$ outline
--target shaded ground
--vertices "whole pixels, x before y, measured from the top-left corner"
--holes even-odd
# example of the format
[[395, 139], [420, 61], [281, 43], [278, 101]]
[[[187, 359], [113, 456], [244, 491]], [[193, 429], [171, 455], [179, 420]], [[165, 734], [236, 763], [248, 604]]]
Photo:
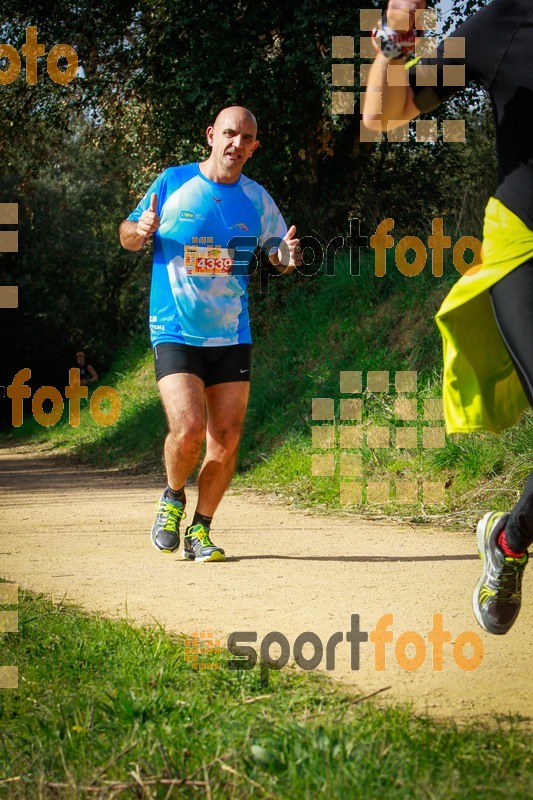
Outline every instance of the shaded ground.
[[[128, 617], [135, 623], [159, 623], [169, 630], [189, 634], [207, 630], [223, 641], [233, 631], [257, 631], [256, 649], [269, 631], [280, 631], [292, 645], [300, 633], [312, 630], [325, 644], [336, 631], [345, 635], [336, 648], [333, 677], [356, 686], [365, 693], [391, 686], [381, 697], [414, 702], [417, 711], [463, 719], [491, 713], [533, 715], [533, 695], [527, 675], [533, 652], [531, 629], [533, 588], [526, 574], [524, 605], [519, 620], [507, 637], [491, 637], [478, 627], [471, 610], [471, 591], [480, 574], [473, 531], [443, 532], [432, 528], [325, 516], [290, 509], [251, 494], [227, 494], [218, 512], [212, 538], [226, 549], [229, 559], [219, 565], [184, 562], [179, 555], [163, 555], [150, 544], [149, 533], [162, 484], [150, 479], [107, 471], [90, 471], [20, 448], [0, 449], [0, 576], [29, 589], [78, 602], [88, 610]], [[385, 644], [385, 670], [376, 670], [374, 642], [361, 642], [359, 670], [351, 667], [351, 645], [345, 640], [353, 614], [359, 614], [361, 630], [371, 632], [382, 615], [392, 614], [393, 642]], [[409, 630], [422, 636], [427, 652], [423, 665], [409, 673], [397, 663], [395, 652], [398, 637]], [[467, 672], [455, 663], [453, 644], [464, 630], [476, 633], [485, 648], [479, 668]], [[435, 614], [442, 614], [444, 627], [452, 633], [452, 642], [444, 644], [442, 671], [434, 670], [428, 634]], [[415, 646], [400, 647], [398, 658], [415, 656]], [[474, 655], [471, 645], [455, 649], [467, 659]], [[195, 491], [188, 490], [189, 509], [194, 509]], [[313, 650], [304, 648], [304, 656], [311, 657]], [[425, 646], [418, 640], [419, 654]]]

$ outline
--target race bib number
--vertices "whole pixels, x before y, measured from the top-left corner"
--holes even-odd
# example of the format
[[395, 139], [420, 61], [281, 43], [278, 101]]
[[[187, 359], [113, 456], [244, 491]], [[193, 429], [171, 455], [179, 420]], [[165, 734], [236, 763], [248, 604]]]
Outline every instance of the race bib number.
[[187, 275], [231, 275], [234, 264], [234, 250], [229, 250], [217, 245], [185, 245], [184, 258], [185, 271]]

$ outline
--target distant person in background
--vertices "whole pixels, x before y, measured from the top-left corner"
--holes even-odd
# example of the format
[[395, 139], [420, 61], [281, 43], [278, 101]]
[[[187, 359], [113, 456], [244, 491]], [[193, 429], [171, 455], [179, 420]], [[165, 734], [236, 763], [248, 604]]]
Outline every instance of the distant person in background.
[[99, 378], [98, 374], [92, 365], [86, 363], [86, 360], [84, 351], [77, 351], [76, 356], [77, 366], [80, 371], [80, 385], [87, 386], [88, 384], [97, 382]]

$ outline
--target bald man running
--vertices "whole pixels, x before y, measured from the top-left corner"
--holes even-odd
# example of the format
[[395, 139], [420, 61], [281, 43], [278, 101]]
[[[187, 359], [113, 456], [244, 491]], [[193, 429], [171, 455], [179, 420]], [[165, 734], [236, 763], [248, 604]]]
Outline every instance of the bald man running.
[[198, 504], [184, 536], [183, 558], [200, 561], [224, 561], [225, 551], [212, 542], [210, 534], [212, 518], [233, 476], [249, 394], [251, 362], [251, 339], [247, 291], [256, 246], [263, 248], [278, 271], [288, 273], [301, 263], [301, 252], [294, 225], [289, 230], [272, 198], [261, 185], [241, 174], [244, 165], [258, 147], [256, 119], [249, 110], [235, 105], [221, 111], [206, 133], [211, 153], [206, 161], [167, 169], [157, 177], [137, 207], [120, 226], [120, 241], [127, 250], [138, 251], [153, 236], [154, 250], [150, 307], [150, 325], [156, 376], [169, 427], [164, 450], [168, 484], [157, 505], [157, 514], [151, 535], [153, 545], [163, 552], [176, 552], [180, 543], [179, 524], [185, 513], [185, 483], [199, 461], [204, 441], [207, 447], [198, 478]]

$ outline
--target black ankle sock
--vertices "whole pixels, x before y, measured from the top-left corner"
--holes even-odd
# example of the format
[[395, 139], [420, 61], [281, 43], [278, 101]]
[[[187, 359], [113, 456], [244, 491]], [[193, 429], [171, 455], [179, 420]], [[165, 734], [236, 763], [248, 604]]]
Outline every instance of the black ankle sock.
[[201, 514], [197, 511], [195, 511], [191, 525], [191, 527], [197, 524], [202, 524], [205, 528], [209, 529], [212, 521], [212, 517], [209, 517]]
[[167, 485], [165, 492], [166, 497], [173, 502], [182, 502], [185, 506], [185, 496], [184, 487], [178, 490], [174, 490]]

